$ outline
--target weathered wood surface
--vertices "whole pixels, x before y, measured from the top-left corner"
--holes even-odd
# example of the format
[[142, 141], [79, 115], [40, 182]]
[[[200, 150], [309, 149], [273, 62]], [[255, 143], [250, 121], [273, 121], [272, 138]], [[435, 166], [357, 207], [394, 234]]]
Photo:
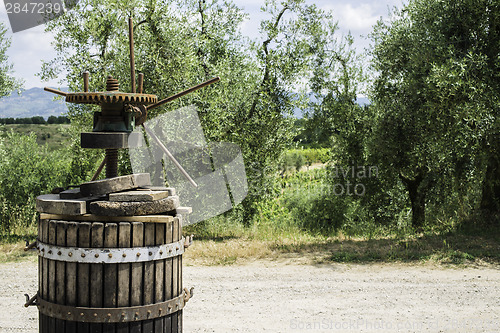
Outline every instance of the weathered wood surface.
[[51, 220], [71, 220], [75, 221], [98, 222], [132, 222], [155, 223], [169, 223], [173, 222], [174, 217], [169, 215], [154, 215], [132, 216], [99, 216], [91, 214], [87, 214], [76, 216], [54, 214], [50, 214], [40, 213], [40, 219]]
[[137, 191], [131, 191], [115, 193], [109, 194], [109, 201], [116, 202], [150, 202], [166, 198], [170, 196], [169, 191], [161, 191], [143, 190], [139, 190], [141, 191], [135, 190]]
[[[103, 292], [104, 264], [90, 264], [90, 288], [89, 292], [90, 296], [90, 307], [103, 307]], [[96, 223], [92, 223], [91, 230], [91, 238], [90, 242], [92, 248], [102, 248], [104, 244], [104, 223], [94, 222]], [[90, 323], [89, 325], [91, 333], [99, 333], [103, 332], [102, 328], [102, 324]]]
[[[78, 298], [77, 305], [83, 307], [90, 307], [90, 291], [89, 287], [90, 283], [90, 268], [91, 264], [78, 264], [77, 283], [77, 290]], [[79, 247], [84, 248], [89, 248], [91, 245], [91, 237], [92, 223], [84, 222], [78, 222], [78, 238], [77, 242]], [[89, 332], [90, 324], [86, 323], [78, 323], [78, 332]]]
[[74, 188], [63, 191], [60, 193], [59, 194], [60, 199], [78, 199], [83, 197], [83, 196], [80, 191], [80, 190], [79, 186], [78, 188]]
[[165, 191], [169, 192], [169, 196], [173, 196], [176, 195], [176, 191], [175, 188], [170, 187], [154, 186], [145, 186], [137, 189], [137, 190], [142, 191]]
[[[135, 263], [105, 264], [87, 264], [57, 261], [43, 258], [39, 259], [40, 274], [39, 287], [41, 298], [57, 304], [87, 307], [122, 307], [151, 304], [168, 300], [179, 295], [182, 291], [181, 275], [182, 265], [180, 256], [161, 260]], [[171, 223], [116, 222], [84, 222], [41, 219], [39, 223], [39, 238], [42, 242], [54, 245], [88, 248], [117, 247], [124, 248], [166, 244], [180, 240], [182, 227], [177, 218], [172, 218]], [[101, 324], [65, 321], [40, 315], [40, 333], [88, 333], [95, 332], [132, 333], [181, 332], [182, 312], [149, 320], [126, 323], [107, 323]]]
[[90, 205], [90, 212], [95, 215], [104, 216], [139, 216], [144, 215], [159, 214], [174, 210], [179, 206], [179, 198], [176, 196], [170, 196], [170, 197], [148, 202], [144, 201], [132, 202], [93, 201]]
[[140, 187], [149, 186], [151, 183], [149, 174], [145, 173], [140, 174], [134, 174], [110, 178], [84, 183], [80, 185], [80, 191], [82, 195], [87, 197], [94, 196], [99, 196], [106, 195], [112, 193], [130, 190]]
[[87, 213], [87, 202], [98, 199], [99, 198], [93, 198], [67, 199], [60, 199], [59, 194], [47, 194], [45, 195], [41, 195], [36, 198], [36, 208], [38, 212], [48, 213], [53, 214], [58, 214], [81, 215]]

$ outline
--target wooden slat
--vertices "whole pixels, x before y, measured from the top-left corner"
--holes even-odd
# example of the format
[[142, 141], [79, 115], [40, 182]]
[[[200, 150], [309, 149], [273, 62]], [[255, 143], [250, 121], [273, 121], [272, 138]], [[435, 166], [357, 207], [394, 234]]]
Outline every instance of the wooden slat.
[[[118, 283], [117, 306], [120, 307], [126, 307], [130, 306], [130, 278], [131, 266], [128, 262], [124, 264], [118, 264]], [[131, 247], [131, 223], [127, 222], [119, 223], [118, 234], [118, 247], [123, 248], [127, 248]], [[129, 323], [117, 323], [116, 326], [116, 333], [129, 333]]]
[[[48, 277], [48, 266], [47, 259], [39, 257], [39, 261], [41, 265], [41, 268], [39, 272], [39, 290], [40, 294], [43, 299], [47, 299]], [[41, 242], [46, 243], [48, 242], [48, 221], [46, 220], [39, 219], [39, 233], [38, 238]], [[48, 319], [46, 315], [39, 314], [39, 327], [41, 332], [48, 332]]]
[[[165, 283], [165, 296], [166, 300], [172, 299], [173, 291], [172, 287], [173, 287], [172, 281], [173, 263], [173, 258], [166, 259], [165, 268], [164, 285]], [[165, 235], [165, 239], [167, 243], [173, 243], [173, 223], [168, 223], [170, 224], [166, 224]], [[171, 333], [172, 325], [172, 315], [168, 315], [165, 319], [165, 326], [167, 327], [167, 331]]]
[[[42, 259], [39, 255], [38, 260], [38, 292], [42, 295], [42, 278], [43, 270], [42, 263]], [[42, 237], [42, 230], [41, 221], [42, 220], [38, 219], [37, 228], [38, 226], [37, 232], [38, 236], [37, 239], [41, 241]], [[39, 322], [39, 332], [43, 332], [43, 319], [44, 321], [43, 315], [40, 314], [38, 324]]]
[[[77, 304], [77, 263], [66, 263], [66, 281], [65, 288], [66, 300], [65, 305], [76, 306]], [[78, 223], [74, 222], [66, 222], [66, 246], [71, 247], [78, 247]], [[66, 324], [66, 332], [69, 333], [78, 331], [76, 330], [77, 325], [76, 322], [67, 321]]]
[[[179, 285], [178, 281], [179, 265], [179, 255], [173, 258], [172, 281], [173, 297], [177, 297], [179, 294]], [[173, 242], [177, 242], [179, 239], [179, 222], [178, 218], [174, 218], [173, 227]], [[178, 313], [174, 313], [172, 317], [172, 331], [177, 333], [179, 328], [178, 325]]]
[[[104, 264], [104, 295], [103, 306], [111, 308], [117, 307], [118, 271], [118, 264]], [[106, 223], [104, 227], [104, 247], [109, 248], [114, 248], [118, 247], [118, 223]], [[103, 324], [103, 333], [116, 333], [115, 324]]]
[[[165, 264], [165, 259], [163, 260], [158, 260], [154, 262], [155, 270], [155, 292], [154, 290], [155, 295], [154, 299], [155, 303], [164, 301], [164, 283], [165, 278], [164, 276], [165, 272], [164, 268]], [[155, 245], [160, 245], [165, 244], [165, 224], [155, 224]], [[163, 333], [164, 329], [164, 323], [163, 318], [156, 318], [154, 321], [154, 333]]]
[[[48, 260], [48, 288], [47, 297], [48, 295], [47, 301], [55, 303], [56, 301], [56, 262], [52, 260]], [[56, 232], [57, 228], [56, 225], [56, 221], [49, 221], [48, 236], [48, 243], [52, 245], [56, 245]], [[56, 320], [53, 318], [49, 318], [48, 323], [48, 331], [56, 333]]]
[[[131, 280], [130, 305], [133, 306], [142, 305], [143, 283], [143, 275], [144, 263], [140, 262], [141, 263], [131, 263]], [[144, 246], [144, 224], [140, 222], [132, 222], [132, 247], [140, 247]], [[130, 325], [130, 333], [142, 333], [142, 322], [131, 322]]]
[[[183, 292], [182, 268], [182, 255], [177, 257], [178, 259], [178, 273], [177, 277], [178, 289], [179, 294]], [[183, 310], [179, 310], [177, 314], [178, 320], [178, 332], [182, 332], [183, 328], [182, 327], [182, 320]], [[177, 218], [178, 222], [177, 224], [178, 230], [178, 240], [182, 239], [182, 218]]]
[[[103, 307], [103, 268], [104, 264], [90, 264], [90, 307]], [[92, 248], [102, 248], [104, 244], [104, 223], [94, 222], [96, 223], [92, 223], [91, 230], [91, 240], [90, 238]], [[102, 333], [102, 324], [96, 324], [92, 323], [90, 326], [90, 333]]]
[[[43, 271], [42, 264], [42, 257], [40, 256], [38, 256], [38, 273], [39, 271], [38, 278], [38, 290], [41, 296], [43, 291], [42, 282], [43, 281], [42, 276]], [[38, 226], [38, 233], [37, 242], [39, 239], [40, 243], [42, 240], [42, 236], [43, 232], [42, 227], [42, 222], [43, 220], [38, 219], [37, 228]]]
[[[89, 291], [90, 283], [90, 264], [78, 264], [77, 269], [78, 269], [77, 276], [77, 305], [83, 307], [90, 307], [90, 295]], [[91, 228], [92, 224], [87, 222], [78, 222], [78, 247], [83, 248], [89, 248], [91, 245], [90, 237], [91, 239]], [[89, 323], [78, 323], [78, 333], [89, 333]]]
[[91, 222], [132, 222], [155, 223], [169, 223], [173, 221], [173, 217], [168, 215], [154, 215], [132, 216], [122, 216], [118, 217], [114, 216], [98, 216], [90, 214], [78, 215], [79, 216], [62, 215], [41, 213], [40, 216], [45, 219], [64, 220], [80, 221]]
[[[152, 261], [144, 262], [144, 304], [154, 304], [154, 264]], [[146, 223], [144, 226], [144, 246], [151, 246], [155, 245], [155, 225], [151, 223]], [[143, 332], [153, 332], [154, 324], [153, 320], [147, 320], [143, 322]]]

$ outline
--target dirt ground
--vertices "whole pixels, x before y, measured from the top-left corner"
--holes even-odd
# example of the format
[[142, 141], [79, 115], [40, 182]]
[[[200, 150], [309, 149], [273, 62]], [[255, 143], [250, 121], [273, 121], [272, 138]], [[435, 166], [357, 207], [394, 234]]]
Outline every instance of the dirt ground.
[[[242, 265], [222, 266], [184, 266], [184, 286], [195, 287], [195, 294], [184, 309], [184, 332], [449, 332], [500, 332], [500, 267], [494, 266], [467, 268], [446, 268], [428, 265], [384, 264], [345, 264], [309, 265], [286, 262], [257, 261]], [[37, 264], [31, 260], [27, 262], [0, 264], [0, 332], [37, 332], [37, 311], [36, 307], [24, 308], [24, 293], [34, 293], [37, 289]]]

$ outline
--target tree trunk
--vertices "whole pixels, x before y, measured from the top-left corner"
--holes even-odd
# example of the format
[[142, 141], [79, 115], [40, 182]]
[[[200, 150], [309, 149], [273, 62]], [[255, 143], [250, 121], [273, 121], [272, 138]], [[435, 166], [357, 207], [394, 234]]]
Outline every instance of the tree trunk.
[[417, 231], [421, 231], [423, 227], [425, 220], [425, 199], [426, 195], [425, 190], [421, 186], [422, 182], [424, 178], [420, 172], [414, 179], [410, 179], [400, 175], [400, 178], [407, 189], [411, 204], [412, 210], [412, 225]]
[[482, 195], [480, 207], [483, 210], [487, 210], [491, 212], [500, 212], [500, 157], [494, 154], [491, 154], [489, 159], [485, 176], [482, 186]]

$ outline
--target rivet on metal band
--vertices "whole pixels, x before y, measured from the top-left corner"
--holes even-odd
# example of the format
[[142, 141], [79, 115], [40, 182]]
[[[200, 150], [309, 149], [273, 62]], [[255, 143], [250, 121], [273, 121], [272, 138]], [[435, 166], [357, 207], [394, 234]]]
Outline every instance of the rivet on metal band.
[[88, 248], [64, 247], [46, 244], [38, 241], [39, 251], [38, 249], [39, 256], [47, 259], [59, 261], [85, 263], [129, 263], [151, 261], [164, 259], [182, 255], [184, 252], [184, 245], [185, 239], [183, 238], [177, 242], [148, 247], [120, 248]]
[[183, 291], [179, 296], [164, 302], [142, 306], [110, 308], [101, 308], [79, 307], [69, 306], [52, 303], [42, 299], [38, 296], [37, 303], [40, 313], [53, 318], [69, 321], [85, 322], [90, 323], [112, 323], [138, 321], [162, 317], [181, 310], [186, 304], [185, 298], [187, 297]]

